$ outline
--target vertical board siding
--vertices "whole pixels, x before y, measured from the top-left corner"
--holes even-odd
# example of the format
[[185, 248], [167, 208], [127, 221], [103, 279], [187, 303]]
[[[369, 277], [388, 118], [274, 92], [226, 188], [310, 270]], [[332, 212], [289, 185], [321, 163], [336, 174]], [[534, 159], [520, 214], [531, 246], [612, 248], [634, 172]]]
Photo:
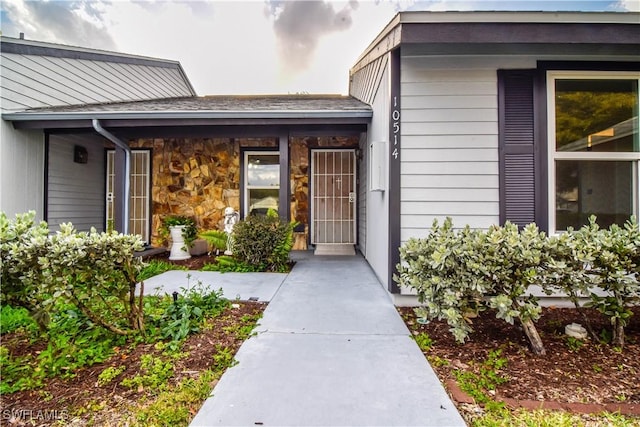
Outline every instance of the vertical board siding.
[[434, 219], [442, 220], [448, 216], [453, 218], [455, 227], [460, 228], [467, 224], [475, 228], [485, 228], [499, 221], [498, 100], [496, 70], [465, 68], [453, 70], [426, 69], [426, 64], [418, 58], [402, 58], [402, 127], [403, 149], [401, 173], [401, 238], [404, 243], [409, 237], [425, 237]]
[[500, 145], [501, 185], [501, 200], [500, 219], [501, 223], [508, 221], [522, 226], [536, 221], [536, 192], [534, 143], [535, 139], [534, 134], [534, 76], [532, 72], [520, 71], [500, 71], [500, 126], [501, 130]]
[[[49, 142], [49, 159], [47, 205], [48, 215], [47, 220], [52, 231], [58, 230], [61, 223], [70, 222], [80, 231], [88, 231], [92, 226], [99, 230], [104, 230], [105, 197], [104, 192], [105, 185], [104, 152], [103, 143], [96, 138], [71, 137], [51, 135]], [[88, 162], [83, 164], [73, 162], [74, 145], [80, 145], [86, 148], [88, 152]]]
[[352, 80], [350, 91], [350, 95], [355, 97], [364, 102], [371, 105], [377, 93], [382, 78], [387, 66], [388, 56], [384, 55], [357, 72], [351, 76]]

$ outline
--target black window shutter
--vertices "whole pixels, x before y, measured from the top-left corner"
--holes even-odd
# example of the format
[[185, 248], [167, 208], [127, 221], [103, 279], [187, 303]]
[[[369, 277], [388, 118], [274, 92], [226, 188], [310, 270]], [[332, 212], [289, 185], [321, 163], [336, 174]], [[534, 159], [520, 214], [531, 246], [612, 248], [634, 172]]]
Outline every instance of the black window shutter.
[[519, 226], [523, 226], [536, 221], [536, 167], [535, 132], [535, 103], [534, 96], [536, 73], [532, 70], [500, 70], [498, 73], [499, 103], [500, 203], [500, 220], [501, 224], [509, 221]]

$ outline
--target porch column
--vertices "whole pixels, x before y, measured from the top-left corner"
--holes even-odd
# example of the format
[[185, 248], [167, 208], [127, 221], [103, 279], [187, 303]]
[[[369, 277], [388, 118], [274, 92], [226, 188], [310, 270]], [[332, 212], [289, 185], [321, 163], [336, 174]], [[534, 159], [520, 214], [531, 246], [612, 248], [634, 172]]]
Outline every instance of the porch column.
[[114, 156], [114, 193], [113, 206], [114, 230], [115, 230], [121, 233], [128, 233], [128, 223], [125, 219], [128, 215], [125, 206], [125, 195], [127, 194], [126, 175], [126, 151], [116, 145]]
[[92, 119], [92, 124], [95, 131], [110, 141], [115, 145], [114, 162], [114, 229], [124, 234], [129, 234], [129, 197], [131, 162], [131, 150], [126, 142], [119, 139], [114, 135], [102, 127], [101, 122], [97, 119]]
[[279, 133], [279, 153], [280, 171], [279, 194], [279, 214], [282, 219], [288, 222], [290, 221], [290, 204], [289, 189], [290, 185], [289, 166], [289, 133], [284, 131]]

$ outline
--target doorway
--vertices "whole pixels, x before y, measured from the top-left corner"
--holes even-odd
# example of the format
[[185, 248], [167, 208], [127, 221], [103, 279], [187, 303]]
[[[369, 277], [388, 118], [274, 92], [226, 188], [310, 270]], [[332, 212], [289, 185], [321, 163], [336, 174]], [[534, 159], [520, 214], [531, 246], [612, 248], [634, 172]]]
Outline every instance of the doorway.
[[[129, 233], [140, 235], [143, 241], [148, 244], [150, 236], [150, 182], [151, 160], [149, 150], [132, 150], [131, 163], [130, 185], [129, 224]], [[107, 150], [106, 211], [107, 231], [112, 228], [114, 217], [114, 206], [115, 150]]]
[[315, 253], [320, 255], [325, 254], [330, 255], [355, 254], [354, 246], [356, 242], [356, 167], [355, 150], [313, 150], [311, 165], [312, 186], [311, 227], [311, 243], [315, 245], [316, 249]]

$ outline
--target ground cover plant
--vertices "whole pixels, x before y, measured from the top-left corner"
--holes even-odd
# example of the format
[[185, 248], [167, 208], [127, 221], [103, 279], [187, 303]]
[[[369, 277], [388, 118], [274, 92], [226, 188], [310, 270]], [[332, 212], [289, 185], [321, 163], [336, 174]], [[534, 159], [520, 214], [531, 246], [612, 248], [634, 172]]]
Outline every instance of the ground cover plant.
[[0, 213], [0, 244], [2, 277], [0, 330], [2, 334], [0, 347], [2, 420], [10, 423], [51, 424], [186, 425], [209, 393], [216, 380], [233, 362], [234, 355], [241, 342], [248, 338], [264, 308], [262, 304], [236, 302], [232, 304], [217, 291], [198, 282], [172, 295], [144, 296], [144, 278], [181, 266], [155, 260], [146, 265], [135, 253], [142, 247], [139, 238], [116, 233], [78, 232], [69, 224], [63, 224], [58, 232], [51, 234], [45, 222], [36, 223], [32, 212], [10, 220]]
[[[399, 312], [428, 360], [447, 390], [451, 391], [453, 383], [470, 397], [472, 401], [453, 400], [457, 407], [470, 426], [640, 426], [640, 328], [640, 322], [632, 323], [627, 327], [627, 343], [623, 352], [613, 346], [590, 339], [582, 340], [571, 339], [564, 334], [564, 325], [581, 321], [581, 314], [574, 308], [543, 308], [536, 326], [545, 344], [547, 354], [543, 356], [533, 355], [523, 332], [498, 318], [492, 308], [473, 319], [474, 333], [470, 334], [464, 344], [457, 342], [450, 332], [446, 320], [434, 320], [426, 323], [409, 307], [402, 307]], [[595, 308], [584, 308], [585, 314], [590, 317], [593, 328], [597, 331], [610, 330], [610, 320]], [[619, 415], [620, 405], [625, 405], [628, 410], [636, 409], [633, 415]], [[516, 403], [524, 401], [531, 402], [526, 408]], [[633, 310], [635, 316], [640, 316], [640, 306]], [[553, 408], [542, 411], [540, 407]]]
[[[38, 333], [38, 328], [28, 321], [25, 310], [3, 307], [3, 311], [18, 310], [25, 314], [22, 325], [13, 329], [5, 328], [4, 315], [0, 323], [3, 327], [1, 352], [2, 380], [0, 394], [3, 424], [9, 422], [43, 425], [88, 425], [173, 426], [188, 425], [226, 368], [234, 364], [234, 355], [242, 342], [248, 338], [266, 306], [262, 303], [230, 302], [217, 298], [213, 310], [204, 309], [202, 318], [196, 323], [198, 330], [177, 341], [163, 338], [163, 326], [178, 332], [181, 326], [159, 323], [153, 335], [140, 340], [133, 340], [91, 327], [69, 331], [62, 328], [78, 322], [63, 315], [57, 333], [60, 338], [52, 345]], [[173, 304], [173, 299], [167, 296], [149, 297], [147, 310], [150, 316], [163, 317], [161, 313]]]

